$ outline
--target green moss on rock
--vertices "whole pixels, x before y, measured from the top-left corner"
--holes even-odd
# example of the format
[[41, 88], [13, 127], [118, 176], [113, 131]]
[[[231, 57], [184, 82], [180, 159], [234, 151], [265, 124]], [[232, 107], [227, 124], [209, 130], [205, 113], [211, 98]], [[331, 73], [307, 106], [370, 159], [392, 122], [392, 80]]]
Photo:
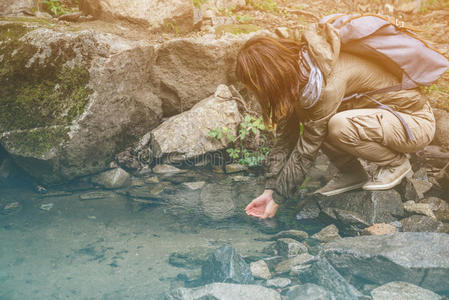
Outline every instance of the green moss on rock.
[[[51, 50], [51, 55], [43, 56], [39, 48], [26, 42], [21, 38], [33, 29], [24, 24], [12, 23], [0, 24], [0, 83], [0, 108], [0, 131], [21, 130], [59, 125], [64, 126], [70, 125], [83, 111], [88, 102], [88, 97], [93, 91], [87, 87], [90, 79], [87, 68], [89, 62], [87, 57], [82, 64], [69, 67], [65, 64], [76, 57], [73, 46], [63, 40], [48, 45]], [[43, 58], [34, 59], [36, 54], [40, 54]]]
[[63, 126], [54, 126], [56, 127], [43, 128], [11, 133], [4, 137], [2, 141], [8, 148], [10, 153], [25, 156], [37, 157], [46, 155], [53, 149], [57, 147], [67, 138], [68, 128]]

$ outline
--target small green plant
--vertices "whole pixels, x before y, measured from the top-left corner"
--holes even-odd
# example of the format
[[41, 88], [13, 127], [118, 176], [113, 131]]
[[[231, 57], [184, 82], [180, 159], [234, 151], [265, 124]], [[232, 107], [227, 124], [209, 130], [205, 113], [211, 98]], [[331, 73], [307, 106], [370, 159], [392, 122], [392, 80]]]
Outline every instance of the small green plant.
[[199, 8], [204, 4], [208, 2], [208, 0], [193, 0], [194, 7]]
[[70, 12], [70, 10], [65, 7], [59, 0], [43, 0], [42, 3], [47, 5], [48, 6], [48, 10], [55, 16], [59, 16]]
[[257, 149], [253, 150], [246, 149], [250, 139], [258, 139], [262, 138], [266, 140], [266, 136], [265, 133], [267, 130], [261, 117], [257, 118], [248, 114], [244, 118], [243, 122], [240, 123], [237, 135], [236, 137], [230, 128], [224, 127], [218, 128], [209, 132], [209, 136], [220, 140], [224, 138], [232, 142], [232, 147], [226, 150], [230, 157], [234, 160], [236, 160], [239, 164], [251, 167], [259, 166], [266, 157], [269, 152], [269, 148], [262, 146]]
[[165, 23], [165, 25], [166, 31], [175, 33], [177, 35], [179, 32], [177, 24], [172, 22], [169, 22]]
[[279, 9], [277, 2], [272, 0], [249, 0], [248, 3], [256, 9], [267, 11], [269, 12], [276, 13], [280, 10]]

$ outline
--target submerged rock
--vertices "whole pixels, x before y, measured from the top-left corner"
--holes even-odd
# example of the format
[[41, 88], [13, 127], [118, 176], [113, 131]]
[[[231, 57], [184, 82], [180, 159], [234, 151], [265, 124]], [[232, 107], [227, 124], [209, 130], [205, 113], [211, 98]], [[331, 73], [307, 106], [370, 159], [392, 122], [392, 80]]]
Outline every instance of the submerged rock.
[[[277, 274], [281, 274], [291, 272], [295, 267], [300, 266], [304, 266], [315, 260], [315, 257], [307, 253], [303, 253], [303, 254], [298, 255], [283, 261], [279, 262], [274, 268], [274, 269]], [[302, 269], [304, 268], [300, 268], [298, 269]]]
[[302, 231], [298, 230], [287, 230], [279, 232], [270, 238], [272, 240], [277, 240], [281, 238], [289, 238], [294, 239], [298, 241], [302, 241], [308, 238], [309, 237], [307, 232]]
[[167, 293], [161, 298], [165, 300], [182, 300], [203, 299], [226, 300], [235, 300], [239, 299], [252, 300], [281, 300], [280, 294], [274, 290], [262, 286], [254, 285], [244, 285], [225, 283], [213, 283], [208, 285], [192, 289], [180, 288]]
[[275, 278], [267, 280], [265, 284], [268, 287], [278, 288], [282, 289], [290, 285], [291, 284], [291, 280], [289, 278], [277, 277], [279, 278]]
[[404, 215], [404, 210], [400, 194], [394, 190], [389, 190], [385, 191], [353, 191], [330, 197], [322, 196], [316, 196], [322, 212], [329, 217], [338, 221], [345, 233], [352, 234], [362, 231], [364, 228], [376, 223], [380, 223], [384, 222], [389, 223]]
[[311, 283], [307, 283], [307, 284], [296, 286], [291, 289], [287, 294], [287, 300], [335, 300], [335, 297], [332, 293], [321, 286]]
[[202, 190], [200, 195], [201, 207], [204, 215], [214, 220], [222, 220], [234, 216], [235, 212], [236, 206], [234, 202], [234, 194], [231, 186], [227, 185], [217, 184], [207, 184]]
[[253, 278], [250, 267], [244, 260], [240, 254], [231, 246], [224, 246], [211, 253], [207, 261], [202, 266], [202, 280], [207, 283], [214, 282], [238, 283], [247, 284], [252, 282]]
[[229, 128], [230, 134], [237, 135], [237, 130], [241, 120], [241, 117], [236, 100], [232, 100], [232, 94], [228, 87], [224, 85], [220, 85], [217, 89], [214, 95], [198, 103], [191, 109], [168, 119], [152, 131], [151, 147], [156, 158], [162, 158], [172, 162], [182, 161], [196, 158], [210, 152], [221, 150], [227, 147], [232, 142], [225, 136], [220, 139], [209, 136], [209, 131], [225, 127]]
[[418, 285], [436, 292], [448, 292], [447, 280], [449, 276], [449, 235], [438, 233], [411, 233], [405, 232], [390, 235], [374, 236], [365, 236], [350, 238], [345, 238], [328, 243], [324, 247], [324, 255], [341, 274], [348, 278], [353, 276], [378, 284], [383, 284], [393, 281], [403, 281]]
[[120, 168], [116, 168], [116, 169], [106, 171], [92, 178], [92, 182], [105, 188], [109, 189], [113, 189], [120, 188], [124, 186], [129, 182], [130, 178], [131, 177], [129, 173]]
[[286, 257], [291, 257], [296, 256], [303, 253], [307, 253], [308, 251], [307, 247], [303, 244], [293, 239], [289, 238], [282, 238], [277, 240], [276, 244], [276, 248], [278, 252], [279, 255]]
[[207, 261], [210, 253], [210, 248], [204, 247], [195, 247], [185, 251], [180, 251], [171, 253], [168, 260], [170, 264], [177, 267], [181, 267], [191, 269], [198, 268]]
[[396, 282], [391, 282], [381, 286], [371, 291], [371, 295], [373, 300], [408, 300], [412, 299], [427, 300], [439, 300], [443, 298], [435, 293], [431, 291], [409, 283], [405, 282], [401, 282], [395, 281]]

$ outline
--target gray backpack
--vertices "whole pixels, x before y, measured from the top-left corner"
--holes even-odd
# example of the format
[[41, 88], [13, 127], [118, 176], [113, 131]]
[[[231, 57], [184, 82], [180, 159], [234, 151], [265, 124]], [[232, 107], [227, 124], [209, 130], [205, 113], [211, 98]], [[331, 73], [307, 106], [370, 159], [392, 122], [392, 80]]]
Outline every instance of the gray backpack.
[[385, 67], [399, 78], [401, 78], [401, 84], [387, 88], [370, 91], [365, 93], [352, 95], [343, 100], [347, 100], [380, 93], [414, 88], [418, 86], [429, 85], [438, 79], [449, 67], [449, 61], [441, 54], [433, 49], [413, 32], [403, 27], [393, 24], [385, 18], [377, 15], [351, 15], [335, 14], [323, 18], [319, 23], [329, 23], [339, 30], [342, 51], [343, 51], [374, 60]]

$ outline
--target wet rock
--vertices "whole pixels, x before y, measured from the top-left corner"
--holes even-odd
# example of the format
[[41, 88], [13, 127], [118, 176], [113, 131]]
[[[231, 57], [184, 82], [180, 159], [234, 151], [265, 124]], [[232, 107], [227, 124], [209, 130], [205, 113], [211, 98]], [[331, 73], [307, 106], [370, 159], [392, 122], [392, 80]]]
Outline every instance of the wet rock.
[[402, 227], [402, 231], [407, 232], [440, 232], [443, 228], [443, 223], [439, 221], [432, 217], [421, 215], [414, 215], [410, 217], [401, 220]]
[[222, 220], [234, 216], [236, 207], [234, 201], [234, 195], [231, 186], [227, 185], [215, 184], [207, 184], [202, 190], [200, 195], [201, 207], [204, 214], [208, 217], [214, 220]]
[[384, 223], [380, 223], [378, 224], [374, 224], [371, 226], [364, 229], [362, 234], [365, 235], [383, 235], [396, 233], [399, 230], [393, 225]]
[[445, 222], [449, 222], [449, 204], [445, 201], [441, 199], [434, 197], [430, 197], [424, 199], [419, 202], [429, 204], [434, 214], [438, 220]]
[[128, 183], [129, 183], [130, 178], [130, 174], [124, 170], [120, 168], [116, 168], [116, 169], [109, 170], [102, 173], [92, 178], [92, 182], [105, 188], [110, 189], [115, 189], [120, 188], [124, 186]]
[[202, 189], [205, 185], [207, 183], [203, 181], [200, 181], [196, 182], [185, 182], [181, 184], [190, 190], [194, 190], [193, 191]]
[[288, 238], [293, 239], [298, 241], [302, 241], [309, 238], [307, 237], [309, 237], [307, 233], [303, 231], [297, 230], [287, 230], [279, 232], [270, 238], [272, 239], [270, 240], [277, 240], [283, 238]]
[[191, 269], [197, 268], [204, 264], [207, 260], [209, 256], [210, 252], [210, 248], [204, 247], [195, 247], [185, 251], [180, 251], [171, 253], [168, 260], [170, 264], [177, 267], [181, 267]]
[[210, 136], [209, 131], [225, 127], [229, 128], [231, 133], [235, 136], [242, 117], [239, 112], [237, 102], [231, 99], [232, 94], [228, 87], [224, 85], [219, 85], [214, 95], [196, 104], [189, 110], [168, 119], [152, 131], [152, 149], [156, 158], [164, 157], [167, 161], [176, 162], [192, 159], [207, 153], [224, 149], [232, 142], [225, 136], [219, 139]]
[[339, 231], [337, 227], [333, 224], [330, 225], [324, 228], [319, 232], [313, 235], [312, 234], [312, 238], [324, 243], [330, 242], [330, 241], [341, 238], [339, 234]]
[[408, 201], [404, 203], [404, 211], [410, 214], [415, 214], [424, 215], [435, 219], [436, 218], [433, 212], [430, 204], [424, 203], [416, 203], [413, 201]]
[[316, 201], [307, 201], [303, 207], [301, 209], [296, 216], [297, 221], [298, 220], [304, 220], [315, 219], [319, 217], [321, 211]]
[[447, 279], [449, 275], [449, 254], [446, 250], [449, 246], [449, 235], [438, 233], [418, 233], [404, 232], [391, 235], [371, 236], [365, 236], [336, 240], [324, 245], [323, 254], [342, 275], [348, 278], [353, 277], [380, 285], [393, 281], [405, 281], [436, 292], [443, 292], [448, 290]]
[[115, 197], [115, 194], [113, 192], [101, 191], [93, 191], [95, 192], [90, 192], [82, 194], [79, 196], [80, 200], [91, 200], [100, 199], [111, 198]]
[[249, 266], [233, 247], [229, 246], [224, 246], [211, 253], [207, 261], [202, 266], [202, 280], [207, 283], [214, 282], [238, 283], [247, 284], [253, 282], [253, 277]]
[[430, 300], [438, 300], [443, 299], [439, 295], [431, 291], [409, 283], [405, 282], [401, 282], [395, 281], [396, 282], [391, 282], [381, 286], [371, 291], [371, 295], [374, 300], [407, 300], [411, 299]]
[[363, 295], [353, 286], [338, 272], [335, 269], [325, 258], [320, 258], [312, 263], [310, 268], [304, 270], [299, 276], [301, 282], [309, 283], [313, 283], [321, 286], [333, 292], [336, 300], [346, 300], [351, 299], [358, 300], [363, 298]]
[[250, 263], [250, 266], [251, 272], [254, 278], [258, 279], [262, 279], [266, 280], [271, 278], [271, 273], [267, 264], [264, 260], [260, 260], [255, 262]]
[[247, 166], [235, 163], [231, 164], [227, 164], [225, 167], [225, 171], [227, 174], [236, 173], [248, 170], [248, 168]]
[[344, 230], [344, 233], [353, 234], [360, 232], [366, 227], [376, 223], [389, 223], [404, 215], [403, 205], [400, 194], [394, 190], [389, 190], [385, 191], [353, 191], [330, 197], [316, 195], [318, 199], [318, 204], [322, 212], [329, 217], [339, 222], [339, 227]]
[[177, 275], [177, 279], [179, 279], [189, 283], [199, 282], [201, 277], [201, 270], [200, 268], [196, 268], [191, 270], [186, 270], [182, 272]]
[[291, 258], [290, 258], [279, 263], [274, 267], [274, 269], [277, 274], [281, 274], [289, 272], [295, 267], [298, 266], [303, 266], [311, 262], [316, 258], [308, 253], [304, 253]]
[[167, 293], [161, 298], [165, 300], [185, 300], [200, 299], [233, 300], [240, 299], [257, 300], [261, 299], [268, 300], [281, 300], [280, 294], [274, 290], [262, 286], [254, 285], [245, 285], [225, 283], [213, 283], [208, 285], [192, 289], [180, 288]]
[[134, 24], [139, 24], [151, 30], [166, 29], [167, 24], [172, 24], [172, 28], [169, 28], [174, 32], [186, 32], [192, 30], [194, 25], [194, 7], [192, 1], [184, 0], [169, 0], [160, 2], [148, 0], [144, 1], [133, 1], [133, 2], [122, 0], [92, 0], [94, 1], [81, 0], [79, 4], [80, 10], [87, 14], [91, 14], [94, 18], [113, 21], [114, 20], [125, 20]]
[[262, 249], [262, 253], [264, 253], [270, 255], [276, 256], [278, 255], [278, 251], [277, 248], [276, 243], [273, 243], [266, 246]]
[[183, 170], [175, 167], [171, 165], [165, 164], [158, 164], [153, 168], [153, 172], [156, 174], [158, 174], [166, 176], [184, 173], [188, 171], [187, 170]]
[[275, 278], [267, 280], [265, 284], [267, 287], [278, 288], [282, 289], [290, 285], [291, 284], [291, 280], [288, 278], [282, 278], [278, 277], [280, 278]]
[[282, 239], [278, 239], [276, 243], [276, 247], [280, 256], [289, 257], [296, 256], [303, 253], [307, 253], [308, 251], [307, 247], [303, 244], [299, 242], [296, 240], [289, 238], [280, 238]]
[[335, 300], [335, 296], [331, 292], [320, 286], [312, 283], [307, 283], [307, 284], [296, 286], [291, 289], [287, 294], [287, 300], [306, 300], [304, 299], [311, 300]]
[[131, 197], [137, 198], [150, 199], [163, 199], [164, 195], [164, 193], [166, 190], [171, 188], [171, 184], [166, 182], [164, 182], [154, 185], [149, 185], [134, 187], [127, 190], [127, 195]]

